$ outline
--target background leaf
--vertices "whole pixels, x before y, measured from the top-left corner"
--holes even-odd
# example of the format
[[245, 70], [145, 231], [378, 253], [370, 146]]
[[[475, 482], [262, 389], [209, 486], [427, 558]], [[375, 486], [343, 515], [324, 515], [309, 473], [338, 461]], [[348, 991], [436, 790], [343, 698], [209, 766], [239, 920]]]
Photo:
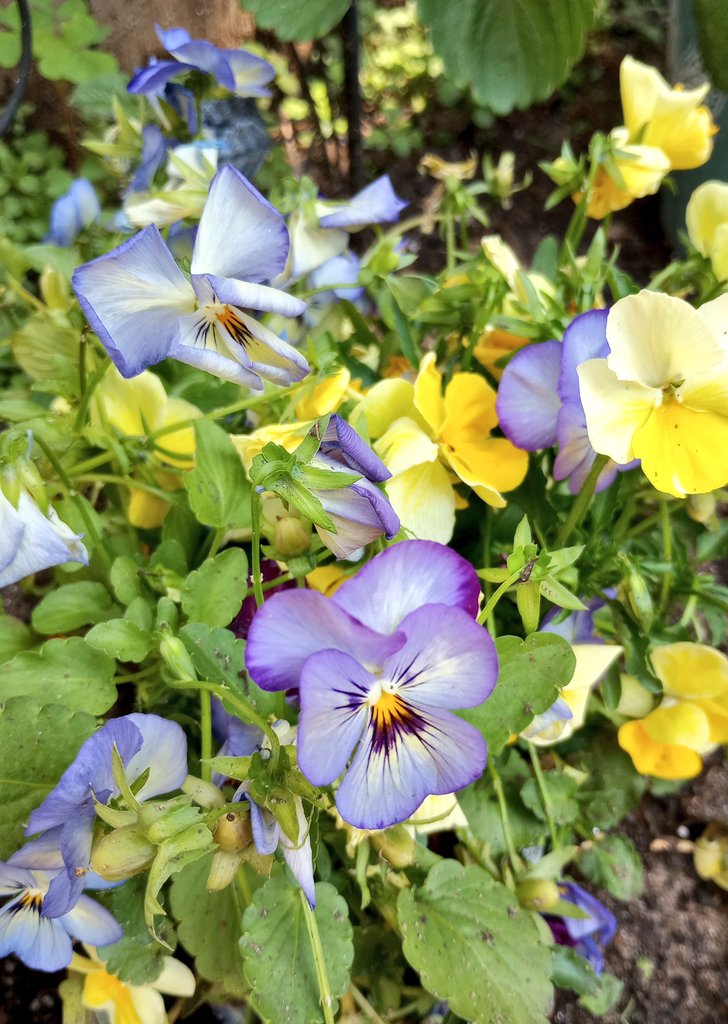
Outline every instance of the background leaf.
[[500, 115], [508, 114], [515, 108], [525, 108], [535, 101], [547, 99], [567, 77], [573, 66], [583, 53], [587, 32], [594, 22], [596, 5], [592, 0], [490, 0], [458, 0], [457, 7], [439, 0], [418, 0], [418, 12], [421, 20], [430, 29], [433, 45], [444, 60], [446, 68], [457, 82], [470, 84], [475, 99]]
[[[252, 987], [256, 1003], [263, 1015], [280, 1024], [316, 1024], [323, 1020], [315, 967], [298, 887], [292, 885], [284, 875], [277, 875], [267, 880], [256, 892], [251, 906], [246, 910], [243, 921], [244, 932], [241, 942], [246, 975]], [[352, 930], [345, 901], [330, 883], [318, 883], [315, 888], [317, 901], [315, 914], [321, 939], [329, 982], [333, 996], [339, 998], [348, 989], [350, 968], [353, 958]]]
[[38, 701], [25, 697], [6, 699], [0, 707], [0, 783], [3, 795], [0, 805], [0, 859], [5, 859], [22, 844], [24, 825], [31, 811], [39, 805], [77, 754], [82, 744], [95, 731], [96, 719], [86, 712], [52, 704], [41, 705]]
[[487, 1024], [545, 1024], [552, 1000], [550, 948], [540, 941], [538, 930], [532, 916], [520, 908], [514, 895], [482, 869], [473, 865], [465, 867], [453, 860], [439, 862], [429, 873], [425, 885], [420, 888], [402, 890], [398, 900], [398, 914], [404, 938], [404, 952], [408, 962], [419, 972], [424, 986], [439, 998], [447, 1000], [451, 1011], [467, 1020]]
[[200, 569], [194, 571], [187, 577], [182, 594], [182, 608], [191, 620], [215, 627], [227, 626], [239, 611], [248, 586], [247, 574], [248, 566], [246, 554], [241, 548], [231, 548], [204, 562]]
[[728, 68], [725, 57], [728, 44], [728, 6], [724, 0], [693, 0], [693, 8], [703, 65], [712, 85], [728, 93]]
[[68, 639], [53, 639], [46, 642], [40, 651], [21, 652], [0, 668], [0, 692], [4, 700], [18, 696], [31, 696], [41, 704], [50, 703], [63, 705], [72, 710], [82, 710], [98, 715], [108, 710], [116, 699], [117, 693], [113, 680], [116, 663], [104, 653], [93, 649], [82, 638], [72, 637]]
[[195, 421], [196, 453], [195, 467], [182, 475], [191, 507], [200, 522], [206, 525], [221, 529], [250, 527], [251, 486], [246, 477], [242, 462], [225, 430], [210, 421], [200, 419]]
[[102, 622], [119, 614], [120, 608], [113, 604], [110, 594], [103, 584], [91, 581], [80, 581], [63, 585], [45, 595], [33, 610], [31, 618], [33, 628], [39, 633], [48, 635], [75, 631], [82, 626]]
[[282, 41], [320, 39], [338, 24], [350, 6], [351, 0], [271, 0], [241, 0], [241, 6], [255, 14], [257, 28], [273, 30]]
[[617, 835], [609, 835], [595, 842], [581, 853], [578, 859], [579, 869], [585, 877], [595, 884], [604, 888], [613, 896], [621, 900], [628, 901], [640, 895], [643, 889], [644, 875], [643, 865], [638, 852], [633, 843], [628, 837]]
[[[169, 952], [149, 934], [144, 917], [145, 876], [141, 875], [128, 880], [120, 887], [111, 891], [106, 898], [107, 905], [125, 931], [124, 935], [115, 943], [97, 949], [100, 958], [106, 962], [108, 969], [123, 981], [135, 985], [141, 985], [156, 980], [164, 966], [162, 957]], [[174, 932], [166, 919], [160, 928], [167, 943], [174, 946]]]

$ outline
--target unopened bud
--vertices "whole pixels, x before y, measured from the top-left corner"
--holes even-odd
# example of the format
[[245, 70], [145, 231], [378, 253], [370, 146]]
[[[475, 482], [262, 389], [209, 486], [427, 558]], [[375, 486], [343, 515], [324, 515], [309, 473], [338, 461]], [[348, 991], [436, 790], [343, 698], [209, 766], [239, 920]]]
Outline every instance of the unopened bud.
[[532, 580], [519, 585], [516, 594], [517, 606], [523, 623], [524, 629], [527, 634], [534, 632], [538, 629], [540, 613], [540, 597], [539, 582]]
[[68, 283], [59, 271], [51, 267], [47, 267], [40, 276], [39, 285], [42, 298], [45, 304], [51, 309], [64, 310], [68, 307], [69, 299], [69, 292]]
[[284, 560], [291, 557], [299, 557], [309, 550], [311, 543], [311, 523], [300, 518], [286, 516], [277, 520], [274, 531], [273, 544], [276, 552]]
[[249, 815], [231, 811], [217, 820], [213, 837], [219, 848], [226, 853], [240, 852], [253, 842], [252, 828]]
[[160, 643], [160, 652], [165, 663], [176, 676], [181, 679], [196, 679], [197, 675], [191, 658], [182, 640], [178, 637], [165, 632]]
[[637, 619], [645, 630], [649, 629], [654, 619], [654, 608], [651, 596], [644, 578], [636, 571], [632, 571], [629, 576], [628, 601]]
[[206, 886], [209, 891], [220, 891], [226, 888], [234, 879], [242, 860], [240, 853], [218, 850], [213, 856]]
[[554, 881], [543, 879], [526, 879], [517, 885], [516, 894], [520, 904], [524, 908], [540, 912], [544, 912], [556, 905], [560, 898], [559, 888]]
[[153, 862], [156, 849], [142, 834], [135, 823], [115, 830], [105, 836], [94, 846], [91, 857], [91, 868], [98, 875], [108, 881], [120, 881], [141, 873]]
[[415, 840], [410, 831], [404, 825], [398, 825], [379, 832], [372, 833], [369, 837], [371, 844], [390, 865], [395, 868], [404, 868], [412, 865], [415, 860]]

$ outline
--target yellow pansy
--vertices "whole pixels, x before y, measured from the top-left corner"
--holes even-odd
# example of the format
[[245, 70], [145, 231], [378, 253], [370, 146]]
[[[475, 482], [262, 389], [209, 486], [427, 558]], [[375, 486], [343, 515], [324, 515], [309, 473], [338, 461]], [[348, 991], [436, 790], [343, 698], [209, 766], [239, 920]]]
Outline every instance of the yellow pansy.
[[577, 368], [589, 439], [593, 449], [622, 465], [641, 458], [643, 471], [657, 489], [677, 497], [711, 491], [728, 483], [728, 294], [704, 305], [697, 310], [681, 299], [659, 293], [644, 291], [617, 301], [610, 311], [606, 330], [610, 351], [608, 358], [587, 360]]
[[342, 367], [334, 373], [316, 382], [313, 387], [306, 387], [295, 408], [296, 418], [300, 421], [310, 421], [336, 411], [351, 390], [351, 373], [346, 367]]
[[165, 956], [161, 973], [154, 982], [137, 986], [126, 983], [107, 971], [92, 947], [86, 947], [92, 959], [75, 954], [68, 969], [85, 975], [82, 996], [82, 1005], [91, 1011], [102, 1011], [109, 1024], [167, 1024], [168, 1019], [161, 993], [182, 997], [189, 997], [194, 993], [196, 985], [195, 978], [191, 970], [173, 957]]
[[324, 566], [320, 566], [314, 569], [306, 575], [306, 581], [310, 588], [319, 592], [327, 597], [331, 597], [339, 588], [344, 583], [348, 577], [339, 563]]
[[728, 742], [728, 658], [713, 648], [695, 643], [682, 642], [657, 648], [650, 656], [654, 670], [663, 687], [663, 696], [660, 704], [643, 718], [621, 725], [618, 736], [620, 746], [629, 753], [638, 771], [642, 774], [671, 779], [693, 778], [702, 769], [702, 757], [718, 744]]
[[403, 380], [385, 380], [371, 388], [352, 416], [364, 415], [371, 438], [379, 438], [373, 447], [393, 475], [387, 483], [387, 494], [405, 529], [417, 537], [447, 543], [452, 535], [457, 504], [453, 485], [458, 479], [469, 485], [482, 500], [495, 507], [503, 507], [505, 502], [501, 492], [512, 490], [522, 482], [527, 470], [528, 456], [504, 439], [489, 436], [498, 423], [495, 407], [496, 394], [483, 378], [474, 373], [456, 373], [442, 395], [442, 377], [436, 366], [434, 353], [424, 357], [414, 384]]
[[[594, 219], [603, 219], [607, 214], [626, 208], [633, 200], [656, 193], [671, 168], [670, 160], [659, 147], [630, 143], [628, 129], [621, 127], [610, 132], [610, 138], [614, 147], [614, 160], [622, 181], [615, 180], [604, 166], [598, 169], [588, 200], [587, 215]], [[582, 196], [579, 192], [574, 197], [577, 203]]]
[[620, 65], [620, 86], [624, 120], [629, 142], [660, 149], [667, 157], [673, 170], [695, 169], [705, 163], [711, 155], [716, 130], [710, 111], [703, 103], [711, 86], [707, 83], [689, 91], [679, 85], [671, 87], [656, 69], [627, 56]]
[[702, 255], [709, 258], [717, 280], [723, 282], [728, 281], [728, 183], [717, 181], [708, 181], [699, 186], [692, 194], [687, 206], [686, 215], [686, 225], [691, 243]]
[[[94, 393], [95, 407], [95, 418], [108, 423], [125, 436], [145, 437], [161, 429], [197, 418], [202, 415], [199, 409], [183, 399], [168, 397], [160, 379], [150, 371], [145, 371], [131, 379], [124, 379], [112, 365]], [[154, 483], [163, 490], [172, 491], [183, 486], [179, 472], [192, 467], [195, 453], [195, 433], [190, 425], [164, 435], [158, 439], [151, 457], [154, 464]], [[162, 497], [142, 489], [131, 487], [128, 514], [129, 522], [135, 526], [150, 529], [160, 525], [170, 505]]]

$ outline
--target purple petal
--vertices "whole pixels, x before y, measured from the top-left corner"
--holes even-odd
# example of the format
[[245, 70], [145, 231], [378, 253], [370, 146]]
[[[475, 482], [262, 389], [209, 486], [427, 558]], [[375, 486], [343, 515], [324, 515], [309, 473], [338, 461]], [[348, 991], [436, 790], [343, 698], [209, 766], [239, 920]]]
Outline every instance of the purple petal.
[[41, 912], [43, 917], [57, 918], [71, 910], [80, 897], [86, 882], [86, 875], [89, 871], [95, 819], [93, 805], [84, 804], [82, 809], [72, 812], [61, 831], [61, 852], [65, 868], [54, 877], [50, 884]]
[[208, 284], [219, 301], [243, 308], [275, 313], [287, 317], [295, 317], [301, 315], [307, 307], [305, 302], [276, 288], [254, 283], [208, 274], [194, 275], [192, 279], [193, 288], [202, 277]]
[[192, 274], [211, 274], [223, 278], [239, 278], [253, 282], [268, 280], [283, 272], [286, 265], [289, 248], [288, 230], [282, 217], [240, 172], [226, 163], [219, 170], [212, 181], [206, 204], [200, 222], [191, 267]]
[[49, 509], [48, 516], [43, 514], [30, 496], [21, 491], [17, 511], [0, 490], [0, 528], [3, 532], [0, 545], [0, 588], [45, 569], [71, 561], [88, 564], [88, 554], [79, 537], [60, 521], [53, 509]]
[[352, 287], [333, 287], [331, 291], [320, 293], [311, 300], [315, 303], [330, 304], [336, 297], [355, 303], [361, 298], [365, 291], [364, 287], [358, 284], [361, 262], [355, 254], [348, 251], [329, 260], [310, 273], [308, 283], [310, 288], [317, 289], [330, 285], [338, 286], [350, 283]]
[[4, 957], [14, 952], [29, 968], [50, 972], [60, 970], [69, 964], [72, 956], [72, 945], [70, 937], [58, 920], [42, 918], [34, 905], [20, 906], [17, 900], [13, 900], [0, 910], [0, 957]]
[[140, 94], [160, 96], [164, 93], [165, 88], [171, 79], [188, 71], [196, 70], [194, 65], [181, 63], [177, 61], [170, 61], [164, 60], [151, 62], [144, 68], [137, 70], [127, 85], [127, 92], [134, 94]]
[[558, 382], [558, 393], [563, 403], [573, 403], [581, 405], [577, 368], [579, 364], [593, 358], [604, 358], [610, 353], [606, 335], [607, 309], [590, 311], [576, 317], [565, 331], [562, 344], [561, 369]]
[[157, 23], [155, 23], [155, 32], [162, 46], [169, 52], [187, 43], [191, 42], [192, 38], [186, 30], [180, 27], [173, 27], [168, 29], [164, 29]]
[[56, 871], [63, 868], [63, 861], [60, 850], [61, 826], [57, 826], [25, 844], [22, 848], [12, 854], [7, 863], [22, 868], [51, 871]]
[[588, 919], [564, 918], [568, 933], [573, 941], [578, 941], [592, 935], [603, 945], [608, 944], [615, 935], [617, 928], [617, 922], [615, 916], [599, 900], [574, 882], [567, 882], [560, 885], [562, 898], [578, 907], [590, 915]]
[[341, 228], [350, 230], [377, 223], [387, 223], [397, 221], [401, 210], [409, 204], [398, 197], [395, 193], [388, 175], [384, 175], [359, 192], [347, 203], [330, 213], [321, 216], [319, 221], [321, 228]]
[[262, 808], [246, 794], [245, 795], [249, 802], [251, 823], [254, 843], [257, 852], [262, 855], [268, 855], [274, 853], [278, 846], [280, 834], [280, 828], [274, 815], [266, 809]]
[[505, 368], [499, 385], [496, 406], [500, 426], [508, 439], [516, 446], [527, 451], [535, 451], [550, 447], [554, 444], [556, 437], [556, 420], [561, 403], [557, 393], [557, 383], [560, 369], [561, 345], [558, 341], [547, 341], [521, 350], [513, 357]]
[[434, 604], [417, 609], [399, 625], [408, 640], [385, 664], [383, 674], [402, 689], [402, 696], [417, 707], [457, 709], [477, 706], [487, 699], [496, 685], [498, 662], [495, 646], [488, 632], [461, 608]]
[[179, 334], [181, 316], [194, 310], [195, 302], [194, 290], [179, 269], [156, 227], [152, 225], [109, 253], [75, 269], [72, 282], [84, 314], [123, 376], [131, 378], [168, 355]]
[[269, 62], [247, 51], [229, 49], [224, 51], [235, 80], [234, 94], [243, 97], [266, 97], [271, 95], [271, 91], [265, 87], [275, 76], [274, 68]]
[[[167, 45], [167, 49], [177, 60], [211, 75], [219, 84], [231, 92], [235, 90], [235, 77], [225, 52], [207, 40], [190, 40], [174, 47]], [[168, 31], [165, 35], [168, 40], [172, 37], [172, 32]]]
[[169, 145], [158, 126], [149, 124], [142, 129], [142, 149], [140, 162], [129, 185], [129, 191], [143, 191], [149, 188], [156, 173], [162, 165]]
[[139, 751], [129, 759], [124, 759], [125, 772], [131, 784], [149, 768], [149, 778], [135, 796], [142, 802], [154, 796], [171, 792], [181, 787], [188, 773], [187, 760], [187, 742], [185, 733], [177, 723], [156, 715], [135, 713], [125, 717], [141, 731], [142, 745]]
[[310, 656], [303, 667], [300, 692], [301, 706], [297, 737], [298, 762], [303, 773], [313, 785], [328, 785], [341, 775], [370, 717], [370, 709], [365, 700], [376, 682], [375, 678], [354, 659], [347, 654], [337, 650], [325, 650]]
[[320, 453], [341, 463], [360, 473], [369, 480], [375, 482], [383, 482], [390, 478], [392, 474], [371, 448], [351, 426], [339, 414], [332, 414], [321, 442]]
[[104, 946], [117, 941], [123, 936], [123, 930], [111, 913], [94, 900], [86, 896], [81, 896], [76, 905], [71, 911], [60, 918], [60, 922], [68, 933], [74, 938], [94, 946]]
[[329, 600], [370, 628], [384, 634], [392, 633], [411, 612], [427, 604], [443, 604], [463, 608], [473, 619], [477, 615], [480, 592], [480, 582], [471, 564], [445, 545], [430, 541], [414, 540], [398, 543], [379, 554], [342, 585]]
[[418, 708], [397, 730], [390, 730], [383, 737], [369, 727], [336, 794], [336, 807], [344, 820], [358, 828], [381, 829], [406, 820], [428, 795], [452, 793], [471, 783], [481, 775], [487, 760], [487, 745], [479, 731], [450, 713], [438, 710]]
[[[162, 98], [178, 116], [185, 121], [190, 135], [195, 136], [198, 130], [198, 118], [194, 94], [188, 89], [178, 83], [169, 83], [165, 86]], [[196, 232], [196, 227], [192, 230]]]
[[364, 626], [329, 599], [314, 591], [292, 590], [275, 594], [259, 609], [250, 628], [246, 650], [246, 667], [253, 681], [266, 690], [283, 690], [298, 687], [304, 662], [311, 654], [328, 649], [347, 651], [364, 664], [379, 666], [403, 641], [402, 635], [382, 636]]
[[315, 489], [311, 492], [318, 498], [334, 524], [335, 532], [316, 526], [316, 530], [325, 545], [340, 559], [347, 559], [355, 552], [383, 535], [391, 539], [398, 533], [400, 525], [399, 519], [384, 495], [376, 486], [364, 478], [347, 488], [324, 490]]
[[313, 868], [313, 859], [308, 825], [300, 797], [294, 797], [297, 819], [299, 828], [298, 839], [295, 844], [291, 842], [282, 830], [280, 830], [280, 848], [286, 863], [300, 886], [312, 909], [316, 904]]
[[[557, 441], [559, 448], [554, 465], [554, 476], [556, 480], [569, 479], [569, 489], [572, 494], [577, 494], [583, 486], [596, 458], [596, 454], [589, 441], [586, 425], [586, 418], [580, 401], [578, 404], [570, 402], [562, 406], [558, 414], [557, 427]], [[610, 460], [601, 472], [595, 489], [597, 493], [603, 490], [613, 482], [616, 474], [616, 464]]]

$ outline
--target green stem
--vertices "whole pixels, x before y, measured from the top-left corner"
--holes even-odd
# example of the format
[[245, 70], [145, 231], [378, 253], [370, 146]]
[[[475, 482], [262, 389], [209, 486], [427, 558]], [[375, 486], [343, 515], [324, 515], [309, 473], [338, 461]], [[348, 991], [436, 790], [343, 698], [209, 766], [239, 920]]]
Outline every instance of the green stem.
[[507, 809], [507, 805], [501, 779], [495, 766], [492, 756], [488, 761], [488, 769], [496, 796], [499, 809], [499, 813], [506, 849], [511, 866], [517, 876], [521, 869], [520, 859], [517, 853], [511, 832]]
[[551, 838], [552, 848], [554, 851], [560, 846], [553, 818], [553, 806], [550, 795], [546, 786], [537, 750], [535, 746], [531, 741], [527, 741], [527, 745], [536, 780], [547, 821]]
[[201, 760], [200, 771], [201, 778], [206, 782], [211, 782], [212, 771], [210, 764], [206, 763], [212, 756], [212, 730], [211, 697], [210, 692], [200, 689], [200, 717], [201, 739], [200, 756]]
[[303, 891], [299, 889], [299, 894], [313, 954], [325, 1024], [336, 1024], [333, 1012], [333, 997], [330, 990], [324, 954], [317, 923], [313, 912]]
[[225, 538], [226, 532], [225, 528], [219, 528], [213, 533], [210, 548], [207, 557], [211, 559], [216, 556]]
[[77, 477], [77, 482], [82, 483], [113, 483], [127, 488], [131, 490], [136, 489], [145, 491], [163, 499], [169, 501], [170, 493], [160, 488], [146, 483], [140, 480], [111, 474], [82, 474]]
[[477, 621], [479, 625], [483, 625], [489, 620], [492, 615], [493, 611], [500, 599], [512, 585], [519, 579], [522, 574], [523, 570], [519, 569], [507, 577], [498, 587], [486, 603], [478, 616]]
[[687, 601], [682, 615], [679, 621], [679, 625], [684, 627], [688, 625], [694, 615], [697, 604], [697, 595], [691, 594]]
[[556, 537], [555, 548], [563, 547], [573, 531], [583, 520], [587, 512], [593, 496], [599, 476], [608, 461], [608, 456], [598, 454], [583, 485], [572, 506], [568, 516]]
[[[214, 420], [223, 418], [229, 415], [262, 405], [268, 404], [277, 396], [268, 393], [245, 399], [220, 408], [197, 418], [169, 424], [147, 435], [147, 440], [152, 441], [166, 435], [194, 425], [200, 419]], [[285, 397], [289, 399], [303, 389], [303, 384], [296, 384], [288, 388], [285, 393]]]
[[672, 568], [673, 546], [673, 540], [670, 519], [670, 512], [667, 500], [660, 500], [659, 510], [664, 560], [669, 566], [662, 578], [658, 608], [660, 614], [664, 615], [667, 609], [673, 576]]
[[111, 453], [107, 451], [83, 461], [70, 468], [67, 472], [72, 479], [79, 474], [84, 474], [104, 464], [112, 461], [113, 457]]
[[[490, 565], [491, 534], [492, 514], [489, 506], [486, 506], [485, 517], [483, 531], [483, 565]], [[493, 615], [489, 614], [484, 622], [492, 636], [495, 636], [495, 623]], [[484, 581], [484, 595], [487, 608], [492, 595], [492, 588], [490, 582]]]
[[85, 379], [85, 385], [74, 423], [74, 428], [77, 433], [81, 431], [85, 424], [89, 405], [97, 386], [106, 374], [110, 364], [105, 361], [100, 363], [89, 379]]
[[257, 608], [261, 607], [264, 601], [260, 560], [260, 497], [254, 487], [251, 494], [251, 517], [252, 539], [252, 586]]

